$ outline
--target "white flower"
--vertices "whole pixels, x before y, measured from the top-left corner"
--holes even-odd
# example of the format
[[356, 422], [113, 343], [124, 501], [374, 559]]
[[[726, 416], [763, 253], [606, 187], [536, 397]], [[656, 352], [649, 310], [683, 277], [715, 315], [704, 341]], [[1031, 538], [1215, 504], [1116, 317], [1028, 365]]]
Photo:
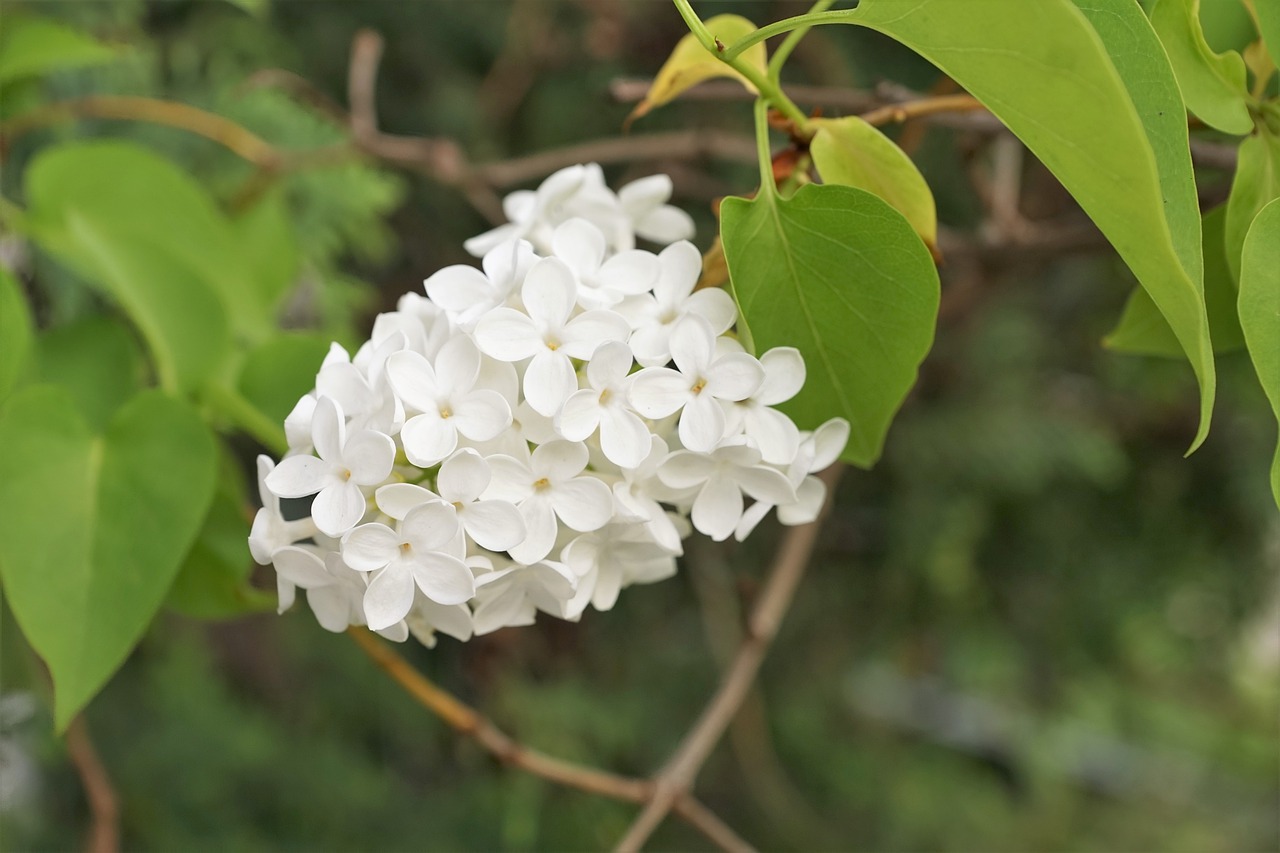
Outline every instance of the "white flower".
[[562, 552], [562, 560], [578, 578], [577, 592], [566, 608], [565, 618], [576, 619], [589, 602], [597, 611], [607, 611], [613, 607], [621, 589], [630, 584], [654, 582], [674, 575], [676, 570], [675, 556], [646, 535], [643, 526], [631, 524], [611, 524], [596, 532], [585, 534], [574, 539]]
[[642, 462], [650, 450], [650, 430], [631, 409], [628, 397], [628, 374], [633, 363], [631, 351], [625, 344], [616, 341], [603, 343], [595, 351], [587, 365], [586, 374], [588, 387], [575, 392], [567, 398], [555, 422], [558, 433], [569, 441], [584, 441], [599, 429], [602, 452], [609, 460], [623, 469], [633, 468]]
[[441, 551], [454, 540], [458, 532], [458, 520], [452, 507], [443, 501], [433, 501], [412, 508], [394, 531], [382, 523], [364, 524], [350, 531], [342, 540], [342, 559], [355, 571], [376, 572], [364, 596], [364, 609], [370, 628], [375, 630], [389, 626], [405, 618], [414, 604], [415, 586], [428, 598], [443, 605], [461, 604], [475, 595], [473, 574], [459, 557]]
[[468, 537], [482, 548], [497, 552], [506, 551], [522, 542], [526, 536], [526, 528], [520, 512], [514, 504], [500, 500], [480, 500], [481, 495], [488, 487], [492, 478], [489, 463], [476, 451], [463, 448], [442, 464], [437, 480], [437, 488], [440, 496], [454, 506], [459, 520]]
[[694, 236], [694, 222], [687, 212], [665, 203], [670, 199], [673, 189], [670, 176], [659, 174], [640, 179], [622, 187], [618, 193], [621, 208], [638, 236], [663, 245], [690, 239]]
[[[834, 418], [819, 426], [813, 433], [803, 433], [795, 460], [787, 467], [787, 475], [796, 490], [797, 501], [776, 507], [779, 522], [791, 526], [808, 523], [816, 520], [825, 501], [826, 487], [822, 480], [812, 474], [824, 470], [836, 461], [846, 446], [850, 430], [850, 424], [842, 418]], [[743, 515], [734, 532], [735, 539], [742, 542], [775, 505], [758, 499]]]
[[645, 522], [651, 537], [675, 556], [682, 553], [681, 536], [667, 511], [660, 505], [659, 500], [673, 501], [679, 497], [679, 493], [666, 487], [657, 477], [658, 468], [669, 455], [667, 443], [654, 434], [651, 438], [651, 451], [640, 464], [622, 470], [622, 479], [614, 484], [613, 491], [618, 515]]
[[483, 496], [487, 499], [507, 500], [517, 505], [525, 522], [527, 536], [520, 544], [507, 550], [520, 563], [531, 564], [543, 559], [554, 546], [558, 530], [557, 518], [569, 528], [581, 532], [596, 530], [608, 522], [613, 513], [612, 492], [602, 481], [589, 475], [579, 476], [585, 469], [589, 455], [584, 445], [565, 441], [555, 441], [537, 447], [526, 462], [509, 456], [497, 455], [489, 459], [493, 479]]
[[387, 370], [392, 387], [406, 406], [421, 413], [405, 422], [400, 434], [406, 455], [415, 465], [429, 468], [449, 456], [457, 446], [459, 433], [474, 441], [488, 441], [511, 425], [511, 412], [506, 400], [496, 391], [475, 387], [481, 365], [480, 353], [469, 338], [459, 335], [443, 346], [437, 356], [434, 368], [424, 356], [412, 351], [397, 352], [388, 359]]
[[674, 488], [698, 488], [692, 509], [692, 522], [696, 529], [719, 542], [732, 535], [744, 512], [743, 491], [755, 499], [778, 505], [794, 502], [797, 496], [791, 482], [777, 470], [762, 464], [759, 451], [747, 445], [727, 445], [707, 454], [684, 451], [673, 452], [659, 468], [658, 476], [666, 484]]
[[463, 642], [469, 640], [473, 634], [472, 612], [465, 604], [443, 605], [423, 597], [416, 599], [413, 607], [404, 619], [408, 629], [416, 639], [428, 648], [434, 648], [436, 644], [436, 632], [443, 633]]
[[638, 413], [650, 418], [664, 418], [680, 410], [678, 434], [684, 447], [699, 452], [709, 452], [725, 437], [725, 413], [717, 401], [735, 401], [744, 399], [756, 392], [765, 376], [759, 361], [744, 353], [728, 353], [717, 357], [715, 351], [715, 335], [706, 320], [697, 315], [688, 315], [674, 327], [671, 337], [671, 351], [678, 371], [660, 367], [645, 368], [632, 377], [631, 402]]
[[760, 449], [764, 461], [771, 464], [788, 465], [796, 458], [800, 439], [799, 430], [789, 417], [772, 407], [793, 398], [802, 388], [805, 378], [805, 364], [798, 350], [791, 347], [778, 347], [765, 352], [759, 360], [764, 372], [764, 379], [759, 388], [749, 397], [726, 405], [727, 431], [731, 436], [741, 431]]
[[526, 566], [515, 566], [482, 575], [478, 580], [478, 601], [473, 614], [474, 631], [479, 636], [504, 627], [524, 626], [533, 624], [537, 610], [559, 617], [563, 615], [566, 604], [572, 599], [575, 591], [576, 577], [564, 564], [551, 561], [542, 561]]
[[563, 261], [570, 267], [578, 282], [577, 301], [585, 309], [606, 308], [615, 305], [626, 297], [645, 293], [652, 289], [660, 276], [661, 268], [657, 257], [648, 252], [637, 250], [622, 251], [606, 257], [607, 247], [605, 237], [597, 227], [583, 219], [575, 218], [558, 225], [552, 236], [553, 255]]
[[[265, 481], [276, 465], [266, 455], [259, 455], [256, 460], [261, 507], [255, 516], [248, 539], [248, 543], [252, 557], [258, 564], [265, 565], [271, 564], [273, 554], [280, 549], [313, 536], [317, 529], [311, 516], [287, 522], [283, 517], [280, 507], [280, 500], [267, 487]], [[278, 610], [281, 614], [291, 606], [295, 598], [295, 585], [287, 581], [283, 574], [277, 573]]]
[[625, 339], [629, 330], [626, 321], [616, 313], [605, 310], [591, 310], [571, 318], [576, 299], [577, 284], [570, 269], [559, 259], [545, 257], [531, 269], [523, 284], [521, 295], [527, 314], [508, 308], [496, 308], [477, 323], [476, 340], [483, 353], [501, 361], [512, 362], [532, 359], [525, 370], [523, 387], [526, 399], [535, 410], [547, 417], [554, 416], [567, 397], [578, 388], [572, 358], [587, 359], [604, 341]]
[[318, 456], [300, 455], [286, 458], [265, 478], [266, 485], [278, 497], [293, 498], [316, 494], [310, 512], [319, 531], [331, 536], [340, 536], [360, 521], [366, 509], [366, 499], [360, 487], [380, 484], [390, 473], [395, 454], [395, 444], [389, 436], [369, 430], [355, 431], [348, 437], [342, 411], [329, 397], [319, 397], [312, 420], [312, 440]]
[[721, 335], [732, 326], [738, 311], [728, 293], [717, 286], [694, 290], [701, 272], [702, 256], [690, 242], [678, 242], [664, 249], [658, 256], [661, 274], [652, 292], [629, 297], [617, 306], [616, 310], [627, 318], [633, 329], [629, 343], [639, 363], [645, 367], [662, 366], [671, 360], [670, 333], [675, 324], [689, 313], [696, 314], [706, 319], [714, 334]]
[[423, 284], [431, 302], [447, 312], [453, 322], [463, 329], [473, 329], [477, 321], [491, 309], [505, 304], [519, 288], [528, 272], [537, 259], [528, 241], [514, 239], [496, 246], [483, 255], [483, 272], [467, 265], [455, 265], [443, 268], [426, 280]]
[[577, 165], [560, 170], [547, 177], [536, 191], [516, 191], [503, 200], [503, 210], [510, 222], [465, 241], [463, 246], [472, 256], [481, 257], [497, 246], [508, 241], [522, 238], [530, 240], [537, 249], [546, 251], [551, 230], [566, 217], [564, 211], [566, 204], [583, 189], [588, 176], [588, 167]]

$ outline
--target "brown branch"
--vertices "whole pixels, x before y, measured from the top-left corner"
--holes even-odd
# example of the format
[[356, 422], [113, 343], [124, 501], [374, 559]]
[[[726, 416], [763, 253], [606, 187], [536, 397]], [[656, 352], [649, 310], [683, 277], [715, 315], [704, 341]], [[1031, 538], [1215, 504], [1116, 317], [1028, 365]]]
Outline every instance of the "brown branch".
[[81, 780], [91, 813], [91, 825], [86, 847], [87, 853], [115, 853], [119, 848], [119, 817], [117, 796], [109, 776], [92, 742], [82, 712], [72, 720], [65, 735], [68, 754]]
[[181, 103], [136, 96], [94, 95], [50, 104], [27, 112], [3, 124], [0, 128], [6, 147], [9, 141], [31, 130], [63, 121], [81, 118], [97, 118], [146, 121], [187, 131], [217, 142], [246, 160], [264, 169], [274, 169], [280, 165], [281, 155], [276, 148], [238, 124], [222, 116]]
[[[353, 627], [347, 632], [372, 661], [410, 694], [413, 698], [460, 734], [472, 739], [504, 764], [565, 786], [611, 798], [636, 803], [646, 803], [653, 794], [654, 786], [647, 780], [623, 776], [562, 760], [525, 746], [500, 730], [493, 723], [457, 698], [435, 685], [401, 657], [388, 645], [363, 628]], [[709, 810], [690, 796], [684, 796], [674, 806], [677, 812], [716, 844], [727, 850], [749, 850], [750, 846]]]
[[895, 123], [901, 123], [917, 118], [944, 113], [986, 112], [986, 107], [967, 93], [941, 96], [923, 97], [916, 100], [880, 107], [862, 114], [861, 118], [874, 126]]
[[[697, 775], [752, 688], [756, 676], [812, 554], [821, 525], [821, 517], [812, 523], [790, 529], [783, 540], [760, 597], [748, 621], [747, 635], [715, 694], [662, 770], [653, 779], [653, 795], [616, 848], [621, 853], [632, 853], [639, 850], [681, 797], [688, 794]], [[828, 491], [822, 515], [829, 511], [842, 468], [838, 463], [821, 474]]]

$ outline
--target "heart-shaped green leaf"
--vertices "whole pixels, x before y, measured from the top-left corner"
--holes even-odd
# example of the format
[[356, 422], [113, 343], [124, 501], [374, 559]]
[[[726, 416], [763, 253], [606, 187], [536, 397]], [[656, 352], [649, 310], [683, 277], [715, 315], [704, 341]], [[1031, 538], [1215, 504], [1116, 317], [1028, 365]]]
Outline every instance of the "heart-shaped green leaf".
[[918, 367], [932, 345], [939, 299], [939, 281], [931, 255], [903, 215], [871, 192], [838, 185], [806, 185], [786, 200], [767, 190], [752, 200], [728, 197], [721, 206], [722, 238], [734, 292], [758, 352], [777, 346], [797, 346], [806, 361], [807, 377], [802, 393], [781, 407], [805, 430], [837, 415], [846, 418], [853, 428], [843, 459], [865, 467], [878, 460], [889, 424], [916, 379]]
[[95, 315], [69, 324], [53, 328], [40, 335], [36, 349], [36, 372], [40, 381], [60, 385], [69, 391], [92, 429], [99, 431], [104, 428], [119, 407], [129, 400], [143, 386], [146, 376], [146, 366], [142, 351], [132, 331], [118, 318], [108, 315]]
[[15, 388], [26, 371], [33, 338], [33, 323], [29, 307], [18, 282], [7, 269], [0, 267], [0, 403]]
[[[1271, 202], [1257, 215], [1244, 242], [1240, 284], [1239, 307], [1240, 323], [1254, 367], [1276, 417], [1280, 422], [1280, 199]], [[1278, 446], [1271, 470], [1271, 485], [1276, 502], [1280, 507], [1280, 446]]]
[[0, 573], [8, 603], [28, 640], [48, 665], [55, 685], [55, 722], [60, 731], [113, 674], [150, 624], [200, 527], [214, 490], [214, 440], [196, 413], [185, 404], [157, 391], [144, 391], [119, 410], [102, 435], [90, 431], [69, 394], [58, 386], [34, 385], [23, 389], [9, 399], [0, 418], [0, 548]]

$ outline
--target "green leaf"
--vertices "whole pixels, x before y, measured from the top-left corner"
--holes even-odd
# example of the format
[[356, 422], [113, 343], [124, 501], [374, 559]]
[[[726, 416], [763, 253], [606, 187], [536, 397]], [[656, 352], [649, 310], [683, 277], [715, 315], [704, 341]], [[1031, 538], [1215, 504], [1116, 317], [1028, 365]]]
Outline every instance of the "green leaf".
[[[1280, 199], [1269, 203], [1256, 217], [1244, 243], [1240, 285], [1239, 308], [1240, 322], [1249, 352], [1259, 379], [1277, 417], [1280, 422]], [[1271, 486], [1276, 502], [1280, 507], [1280, 446], [1278, 446], [1271, 470]]]
[[154, 359], [161, 382], [168, 390], [195, 390], [220, 367], [229, 352], [230, 340], [225, 313], [219, 299], [171, 252], [171, 244], [140, 232], [119, 232], [104, 221], [89, 219], [74, 211], [68, 214], [68, 242], [63, 246], [122, 307], [138, 327]]
[[253, 277], [256, 291], [263, 306], [267, 307], [272, 318], [277, 313], [280, 303], [296, 283], [300, 261], [299, 252], [283, 193], [270, 192], [232, 222], [233, 238], [249, 272]]
[[116, 318], [97, 315], [46, 331], [39, 338], [36, 349], [36, 372], [41, 381], [60, 385], [70, 393], [82, 415], [95, 430], [103, 429], [119, 407], [129, 400], [143, 386], [146, 376], [146, 365], [140, 348], [132, 332]]
[[1280, 5], [1272, 0], [1254, 0], [1253, 6], [1257, 19], [1259, 33], [1271, 56], [1280, 62]]
[[[693, 34], [689, 33], [680, 40], [653, 80], [644, 98], [628, 117], [627, 124], [644, 115], [654, 108], [668, 103], [693, 86], [708, 79], [719, 77], [727, 77], [739, 80], [748, 89], [754, 92], [756, 88], [738, 72], [708, 52]], [[751, 21], [738, 15], [724, 14], [707, 19], [704, 23], [712, 35], [727, 45], [754, 32], [757, 28]], [[767, 56], [765, 44], [752, 45], [741, 57], [763, 75], [767, 73]]]
[[939, 298], [939, 279], [929, 252], [903, 216], [878, 197], [863, 190], [835, 185], [806, 185], [788, 200], [768, 191], [753, 199], [727, 198], [722, 205], [722, 238], [735, 295], [755, 342], [761, 350], [783, 345], [798, 347], [806, 362], [807, 378], [802, 393], [782, 407], [802, 429], [811, 429], [833, 416], [845, 417], [853, 428], [843, 459], [867, 467], [879, 457], [889, 424], [915, 381], [918, 367], [932, 345]]
[[235, 229], [201, 185], [166, 159], [137, 144], [117, 141], [93, 141], [62, 144], [43, 153], [28, 170], [26, 181], [30, 217], [43, 228], [65, 227], [72, 212], [95, 225], [109, 227], [112, 234], [128, 241], [163, 245], [167, 256], [218, 297], [237, 337], [259, 341], [275, 328], [270, 307], [278, 293], [267, 295], [250, 269]]
[[16, 15], [10, 12], [0, 36], [0, 84], [25, 77], [38, 76], [54, 71], [99, 64], [116, 59], [118, 52], [88, 36], [50, 20]]
[[238, 389], [243, 396], [274, 421], [280, 424], [303, 395], [313, 390], [320, 366], [329, 348], [329, 342], [315, 335], [298, 333], [284, 333], [262, 345], [248, 355], [239, 379]]
[[[1205, 214], [1203, 221], [1203, 246], [1205, 269], [1205, 292], [1211, 335], [1215, 353], [1226, 353], [1241, 349], [1244, 344], [1237, 313], [1237, 290], [1226, 261], [1223, 243], [1225, 220], [1225, 206], [1219, 206]], [[1138, 287], [1131, 293], [1118, 326], [1105, 339], [1104, 344], [1117, 351], [1182, 359], [1183, 351], [1176, 337], [1145, 291]]]
[[818, 129], [810, 144], [810, 152], [824, 183], [848, 186], [872, 192], [902, 213], [928, 246], [935, 247], [937, 240], [937, 219], [934, 198], [925, 180], [907, 154], [895, 143], [873, 126], [855, 115], [839, 119], [816, 119], [811, 123]]
[[246, 543], [250, 530], [246, 500], [247, 486], [238, 461], [224, 446], [220, 446], [218, 456], [218, 480], [212, 504], [196, 539], [169, 591], [166, 606], [186, 616], [202, 619], [222, 619], [271, 610], [276, 606], [276, 596], [256, 589], [247, 583], [253, 564]]
[[1234, 278], [1238, 280], [1241, 273], [1241, 254], [1245, 238], [1258, 212], [1272, 200], [1280, 197], [1280, 138], [1271, 134], [1265, 127], [1254, 135], [1242, 140], [1238, 152], [1237, 168], [1228, 197], [1224, 237], [1226, 257]]
[[[1192, 450], [1207, 436], [1216, 386], [1198, 258], [1199, 235], [1188, 230], [1197, 215], [1185, 124], [1163, 124], [1150, 106], [1167, 101], [1176, 84], [1144, 16], [1133, 0], [1097, 0], [1077, 6], [1069, 0], [1038, 0], [1034, 3], [993, 0], [863, 0], [856, 9], [826, 14], [824, 20], [863, 25], [889, 35], [926, 57], [980, 100], [1020, 138], [1062, 182], [1119, 252], [1173, 328], [1197, 375], [1201, 393], [1201, 423]], [[1128, 79], [1117, 69], [1122, 57]]]
[[192, 408], [158, 391], [143, 391], [120, 410], [102, 435], [91, 432], [69, 394], [56, 386], [40, 385], [25, 388], [9, 400], [0, 422], [0, 507], [0, 574], [7, 599], [24, 634], [49, 667], [54, 682], [56, 727], [61, 731], [118, 668], [151, 622], [200, 526], [214, 489], [215, 463], [213, 438]]
[[1187, 108], [1207, 124], [1221, 131], [1238, 135], [1248, 134], [1254, 126], [1249, 113], [1246, 67], [1243, 58], [1235, 50], [1215, 54], [1206, 41], [1199, 17], [1200, 0], [1158, 0], [1151, 12], [1150, 22], [1158, 35], [1173, 68]]
[[33, 338], [33, 323], [27, 301], [17, 280], [8, 270], [0, 265], [0, 403], [4, 400], [16, 386], [26, 371]]

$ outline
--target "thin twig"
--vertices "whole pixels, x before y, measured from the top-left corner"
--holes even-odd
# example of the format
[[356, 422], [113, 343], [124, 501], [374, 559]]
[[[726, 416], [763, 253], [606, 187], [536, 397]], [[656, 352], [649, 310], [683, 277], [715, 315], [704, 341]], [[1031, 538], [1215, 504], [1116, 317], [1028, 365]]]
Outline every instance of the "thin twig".
[[[402, 658], [388, 645], [363, 628], [353, 627], [347, 632], [372, 661], [410, 694], [413, 698], [460, 734], [472, 739], [503, 763], [555, 783], [611, 798], [636, 803], [648, 802], [653, 793], [653, 784], [646, 780], [623, 776], [559, 759], [528, 747], [510, 737], [477, 711], [434, 684]], [[708, 809], [691, 796], [684, 796], [675, 805], [675, 810], [689, 823], [722, 848], [735, 851], [750, 850], [750, 846]]]
[[80, 713], [71, 722], [65, 735], [68, 754], [74, 765], [82, 783], [91, 813], [91, 826], [86, 848], [89, 853], [115, 853], [119, 848], [119, 824], [118, 799], [109, 776], [92, 742], [84, 717]]
[[[653, 779], [653, 795], [616, 848], [621, 853], [632, 853], [639, 850], [681, 797], [690, 791], [695, 778], [747, 696], [812, 554], [821, 525], [821, 517], [812, 523], [790, 529], [783, 540], [760, 597], [748, 621], [747, 635], [715, 694], [665, 766]], [[830, 509], [842, 466], [834, 465], [821, 475], [828, 490], [822, 515]]]
[[902, 123], [912, 119], [944, 113], [986, 112], [986, 108], [975, 98], [965, 93], [939, 96], [926, 96], [912, 101], [880, 107], [862, 114], [861, 118], [874, 126], [895, 123]]

